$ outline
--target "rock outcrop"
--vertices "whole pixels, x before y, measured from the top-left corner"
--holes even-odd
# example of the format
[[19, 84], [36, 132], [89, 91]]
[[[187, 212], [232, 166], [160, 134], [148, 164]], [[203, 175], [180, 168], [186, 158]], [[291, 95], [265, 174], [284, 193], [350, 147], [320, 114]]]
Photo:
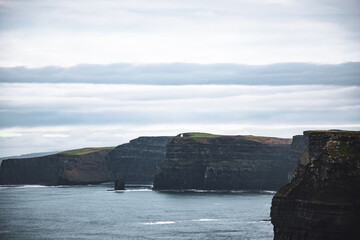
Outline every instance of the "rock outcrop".
[[125, 183], [123, 177], [119, 174], [117, 174], [115, 178], [114, 187], [115, 190], [125, 190]]
[[305, 147], [305, 151], [301, 156], [300, 163], [296, 169], [295, 175], [291, 183], [281, 188], [274, 197], [272, 201], [271, 214], [271, 220], [274, 226], [274, 240], [315, 240], [356, 239], [360, 239], [360, 225], [359, 221], [360, 213], [360, 132], [350, 131], [304, 131]]
[[294, 162], [299, 161], [301, 160], [300, 156], [304, 154], [305, 150], [305, 143], [304, 136], [302, 135], [294, 135], [293, 138], [291, 145], [291, 150], [289, 155], [290, 161]]
[[157, 165], [161, 162], [165, 160], [166, 151], [166, 147], [173, 137], [139, 137], [139, 138], [132, 140], [128, 143], [120, 145], [111, 151], [108, 156], [110, 165], [115, 174], [120, 174], [124, 179], [127, 184], [131, 183], [146, 184], [152, 184]]
[[86, 148], [84, 149], [72, 150], [52, 155], [40, 157], [21, 159], [9, 159], [2, 162], [0, 170], [0, 184], [32, 184], [57, 185], [95, 184], [114, 180], [113, 174], [109, 167], [107, 155], [112, 148]]
[[226, 136], [197, 133], [185, 133], [174, 138], [167, 146], [166, 161], [160, 164], [155, 176], [154, 185], [154, 189], [159, 190], [194, 189], [223, 190], [243, 189], [262, 190], [276, 190], [281, 186], [289, 182], [289, 178], [295, 169], [297, 160], [291, 161], [289, 157], [291, 139], [286, 139], [267, 137], [245, 136]]

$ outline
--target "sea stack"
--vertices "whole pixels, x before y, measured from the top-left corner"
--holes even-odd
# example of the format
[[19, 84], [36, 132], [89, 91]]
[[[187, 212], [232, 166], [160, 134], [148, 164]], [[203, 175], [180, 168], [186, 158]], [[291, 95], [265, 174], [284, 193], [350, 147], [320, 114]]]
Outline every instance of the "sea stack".
[[125, 190], [125, 183], [123, 178], [121, 174], [117, 174], [115, 180], [114, 186], [115, 190]]
[[304, 132], [305, 150], [300, 159], [300, 163], [297, 167], [295, 175], [290, 184], [283, 187], [277, 192], [272, 201], [271, 214], [271, 220], [274, 227], [274, 240], [317, 240], [360, 239], [360, 224], [359, 220], [360, 214], [360, 131], [333, 131], [308, 131]]
[[154, 185], [155, 190], [203, 189], [208, 190], [277, 190], [283, 185], [289, 182], [289, 178], [295, 170], [297, 158], [293, 158], [293, 162], [289, 157], [291, 139], [268, 137], [246, 136], [232, 136], [216, 135], [204, 133], [185, 133], [177, 136], [167, 145], [166, 160], [160, 164], [155, 176]]

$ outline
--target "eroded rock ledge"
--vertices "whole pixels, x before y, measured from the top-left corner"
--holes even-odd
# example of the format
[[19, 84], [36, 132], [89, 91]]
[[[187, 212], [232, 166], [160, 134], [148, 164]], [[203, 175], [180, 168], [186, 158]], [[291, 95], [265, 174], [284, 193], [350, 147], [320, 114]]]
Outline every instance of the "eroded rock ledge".
[[271, 220], [274, 226], [274, 240], [306, 240], [359, 239], [360, 235], [360, 226], [359, 222], [360, 212], [360, 132], [350, 131], [304, 131], [305, 146], [305, 150], [300, 159], [300, 163], [297, 167], [294, 178], [291, 183], [281, 188], [273, 198], [271, 212]]
[[289, 161], [290, 146], [291, 139], [286, 139], [267, 137], [245, 136], [226, 136], [201, 133], [185, 133], [174, 138], [167, 146], [166, 159], [159, 167], [155, 175], [154, 185], [154, 189], [162, 190], [196, 189], [219, 190], [235, 190], [239, 189], [260, 190], [276, 190], [282, 185], [287, 183], [295, 169], [297, 158], [293, 161]]

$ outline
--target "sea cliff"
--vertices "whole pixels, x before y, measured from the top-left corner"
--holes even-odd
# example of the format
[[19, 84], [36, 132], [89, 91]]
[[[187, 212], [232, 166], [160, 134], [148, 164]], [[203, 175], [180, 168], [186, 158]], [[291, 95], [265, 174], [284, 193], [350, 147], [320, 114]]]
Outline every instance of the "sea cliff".
[[108, 157], [111, 168], [115, 174], [120, 174], [123, 178], [126, 184], [136, 183], [141, 184], [152, 184], [154, 180], [154, 175], [158, 164], [165, 160], [166, 151], [166, 147], [173, 137], [139, 137], [125, 144], [119, 145], [109, 153]]
[[304, 152], [301, 156], [294, 177], [290, 183], [279, 190], [272, 200], [271, 215], [271, 220], [274, 227], [274, 240], [315, 240], [355, 239], [359, 239], [360, 235], [360, 226], [359, 222], [360, 212], [360, 132], [350, 131], [306, 131], [304, 134], [305, 147]]
[[112, 148], [85, 148], [83, 149], [77, 149], [46, 156], [22, 159], [11, 159], [3, 160], [0, 170], [0, 184], [32, 184], [55, 185], [62, 185], [67, 184], [71, 185], [82, 184], [92, 184], [105, 182], [114, 180], [114, 176], [108, 165], [107, 155]]
[[281, 186], [287, 183], [295, 168], [297, 159], [292, 161], [289, 157], [291, 139], [274, 138], [270, 137], [242, 136], [226, 136], [198, 133], [185, 133], [174, 138], [167, 146], [166, 160], [160, 164], [155, 176], [154, 183], [154, 189], [161, 190], [194, 189], [221, 190], [245, 189], [272, 190], [276, 190]]

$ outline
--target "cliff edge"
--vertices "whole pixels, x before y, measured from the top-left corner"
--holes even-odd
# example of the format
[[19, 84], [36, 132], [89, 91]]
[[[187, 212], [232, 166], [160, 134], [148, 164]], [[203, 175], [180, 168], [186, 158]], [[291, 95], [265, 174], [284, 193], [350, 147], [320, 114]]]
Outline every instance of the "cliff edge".
[[154, 179], [154, 175], [158, 164], [165, 160], [166, 151], [166, 147], [173, 137], [168, 137], [140, 137], [132, 140], [128, 143], [120, 145], [111, 151], [108, 156], [111, 168], [115, 175], [120, 174], [127, 184], [152, 184]]
[[356, 239], [360, 239], [360, 226], [359, 222], [360, 212], [360, 131], [304, 131], [305, 152], [301, 155], [294, 177], [290, 183], [279, 190], [274, 197], [272, 201], [271, 214], [271, 220], [274, 227], [274, 240], [315, 240]]
[[295, 168], [296, 164], [296, 160], [293, 162], [289, 161], [290, 145], [292, 139], [287, 139], [268, 137], [246, 136], [229, 136], [215, 135], [203, 133], [185, 133], [177, 136], [168, 144], [166, 154], [166, 160], [160, 164], [155, 176], [154, 183], [154, 189], [162, 190], [196, 189], [219, 190], [235, 190], [239, 189], [260, 190], [276, 190], [282, 185], [287, 183]]
[[86, 148], [67, 151], [56, 154], [40, 157], [21, 159], [11, 159], [3, 160], [0, 169], [0, 184], [32, 184], [55, 185], [66, 185], [91, 184], [111, 181], [115, 178], [109, 167], [107, 155], [112, 148]]

